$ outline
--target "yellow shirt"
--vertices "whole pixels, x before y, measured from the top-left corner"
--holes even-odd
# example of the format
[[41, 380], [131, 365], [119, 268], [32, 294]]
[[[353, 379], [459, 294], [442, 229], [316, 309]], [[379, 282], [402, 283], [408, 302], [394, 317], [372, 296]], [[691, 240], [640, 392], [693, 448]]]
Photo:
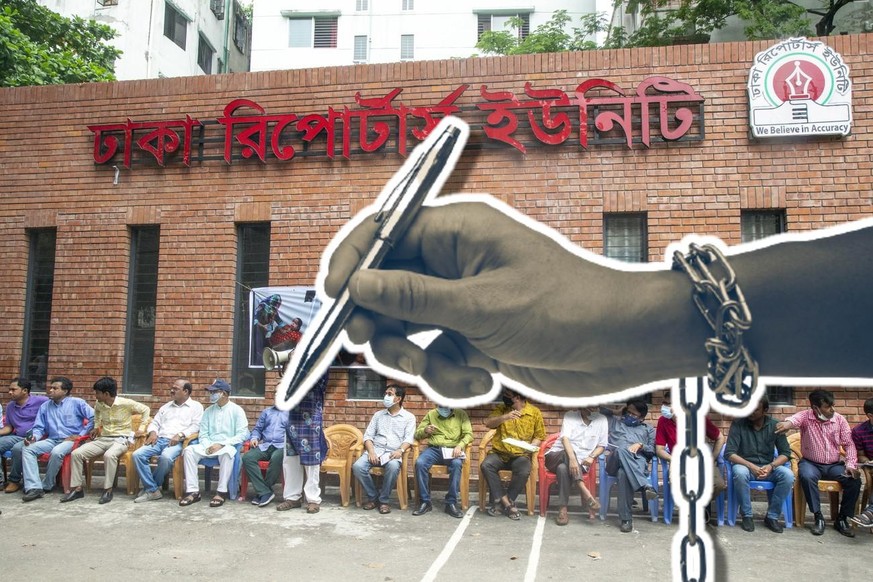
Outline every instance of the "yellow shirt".
[[[521, 418], [505, 421], [497, 427], [495, 435], [491, 442], [492, 450], [503, 457], [527, 455], [531, 453], [518, 447], [504, 443], [503, 438], [513, 438], [528, 442], [535, 440], [543, 441], [546, 437], [543, 417], [540, 410], [527, 401], [521, 411]], [[511, 407], [501, 403], [490, 413], [489, 418], [501, 416], [511, 411]]]
[[[144, 428], [148, 426], [150, 414], [150, 409], [147, 405], [117, 395], [111, 407], [100, 402], [96, 403], [94, 410], [95, 428], [102, 428], [100, 436], [104, 437], [121, 436], [130, 436], [141, 427]], [[140, 427], [132, 427], [132, 414], [141, 414]]]

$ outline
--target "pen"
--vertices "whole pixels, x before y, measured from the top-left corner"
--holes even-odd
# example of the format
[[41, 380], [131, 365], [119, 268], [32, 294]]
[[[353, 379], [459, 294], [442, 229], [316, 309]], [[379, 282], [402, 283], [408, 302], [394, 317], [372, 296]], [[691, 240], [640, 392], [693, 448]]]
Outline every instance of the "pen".
[[[379, 267], [396, 241], [401, 239], [426, 202], [436, 197], [461, 154], [469, 132], [468, 124], [457, 118], [448, 115], [436, 126], [384, 188], [374, 204], [379, 209], [372, 219], [380, 224], [366, 254], [359, 262], [354, 271]], [[293, 409], [326, 371], [341, 348], [345, 325], [355, 306], [351, 300], [347, 281], [334, 301], [326, 296], [321, 288], [322, 307], [299, 341], [286, 368], [276, 391], [276, 406], [284, 411]], [[344, 238], [341, 232], [329, 247], [335, 249]], [[325, 270], [329, 262], [323, 259], [321, 269]]]

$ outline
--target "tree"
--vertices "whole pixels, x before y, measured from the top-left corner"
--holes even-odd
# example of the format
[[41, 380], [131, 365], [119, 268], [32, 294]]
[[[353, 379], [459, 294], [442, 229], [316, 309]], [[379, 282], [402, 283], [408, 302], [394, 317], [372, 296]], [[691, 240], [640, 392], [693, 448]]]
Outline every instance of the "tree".
[[109, 26], [78, 17], [66, 18], [41, 6], [34, 0], [0, 0], [0, 86], [17, 86], [106, 81], [115, 81], [114, 64], [121, 51], [107, 44], [117, 33]]

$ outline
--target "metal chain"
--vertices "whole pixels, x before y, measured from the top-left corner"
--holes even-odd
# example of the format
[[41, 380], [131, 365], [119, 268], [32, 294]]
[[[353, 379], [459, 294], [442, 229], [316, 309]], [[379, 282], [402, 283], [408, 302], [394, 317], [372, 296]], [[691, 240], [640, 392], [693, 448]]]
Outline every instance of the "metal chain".
[[[689, 391], [686, 387], [684, 379], [680, 379], [680, 406], [685, 416], [684, 446], [682, 450], [679, 462], [680, 479], [679, 479], [681, 495], [688, 504], [688, 519], [687, 530], [680, 546], [680, 568], [683, 582], [704, 582], [706, 578], [706, 563], [707, 551], [705, 539], [698, 535], [698, 516], [703, 514], [702, 500], [710, 484], [706, 482], [704, 457], [698, 443], [698, 426], [705, 421], [701, 410], [704, 396], [702, 378], [696, 380], [696, 398], [689, 402]], [[697, 462], [697, 482], [690, 485], [687, 475], [687, 466], [692, 461]], [[692, 576], [689, 553], [692, 549], [697, 551], [698, 555], [696, 576]]]
[[706, 340], [705, 347], [710, 357], [708, 368], [708, 383], [718, 402], [738, 409], [748, 403], [757, 384], [758, 374], [758, 365], [743, 345], [743, 333], [751, 327], [751, 315], [744, 296], [736, 280], [735, 274], [720, 250], [713, 245], [699, 245], [691, 243], [687, 257], [678, 251], [673, 254], [673, 269], [684, 271], [692, 280], [694, 302], [714, 332], [715, 336]]

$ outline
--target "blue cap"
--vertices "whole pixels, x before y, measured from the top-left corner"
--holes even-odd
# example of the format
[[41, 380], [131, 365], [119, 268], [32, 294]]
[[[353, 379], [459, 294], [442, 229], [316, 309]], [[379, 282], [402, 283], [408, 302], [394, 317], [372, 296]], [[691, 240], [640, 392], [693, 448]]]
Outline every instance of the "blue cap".
[[205, 389], [211, 391], [216, 391], [220, 390], [224, 391], [229, 394], [231, 394], [231, 386], [223, 379], [217, 378], [212, 384]]

